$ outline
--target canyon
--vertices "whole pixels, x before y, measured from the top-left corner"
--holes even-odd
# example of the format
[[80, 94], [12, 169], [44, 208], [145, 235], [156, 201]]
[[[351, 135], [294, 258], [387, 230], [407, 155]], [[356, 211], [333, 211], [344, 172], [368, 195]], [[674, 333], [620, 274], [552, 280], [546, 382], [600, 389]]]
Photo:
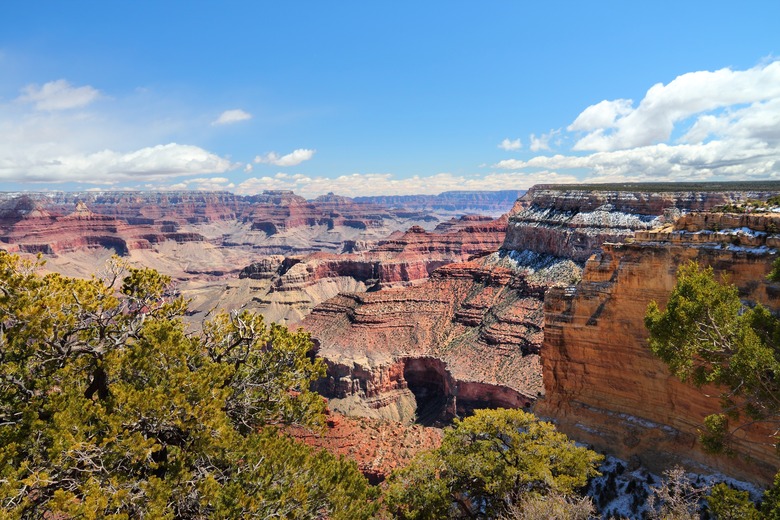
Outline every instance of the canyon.
[[[438, 439], [422, 426], [441, 426], [483, 407], [521, 407], [551, 420], [574, 439], [657, 471], [679, 462], [700, 472], [718, 471], [764, 485], [770, 481], [780, 462], [766, 440], [772, 432], [763, 425], [745, 426], [734, 444], [738, 457], [712, 456], [701, 451], [697, 438], [703, 417], [718, 410], [717, 389], [697, 389], [675, 379], [647, 349], [643, 317], [650, 300], [663, 305], [675, 282], [676, 267], [691, 259], [729, 274], [744, 298], [780, 311], [780, 287], [764, 280], [780, 244], [780, 215], [772, 213], [729, 214], [721, 209], [755, 200], [764, 201], [780, 192], [780, 184], [536, 186], [525, 193], [498, 192], [493, 200], [484, 192], [453, 192], [447, 195], [353, 199], [330, 194], [309, 202], [289, 192], [269, 192], [249, 198], [226, 193], [172, 193], [10, 194], [0, 197], [0, 248], [27, 254], [43, 253], [48, 269], [75, 276], [89, 276], [115, 252], [133, 264], [153, 267], [172, 276], [190, 303], [194, 325], [215, 309], [246, 308], [309, 331], [328, 372], [317, 388], [330, 401], [329, 433], [322, 439], [296, 432], [305, 442], [355, 456], [375, 482], [413, 455], [415, 443], [433, 447]], [[357, 430], [373, 432], [365, 442], [382, 446], [369, 450], [353, 438]], [[481, 208], [487, 215], [463, 214]], [[402, 449], [404, 457], [386, 455]]]
[[[389, 207], [330, 194], [308, 201], [291, 192], [269, 191], [253, 196], [205, 192], [109, 192], [0, 194], [0, 248], [23, 254], [43, 253], [47, 269], [71, 276], [87, 277], [99, 273], [112, 254], [119, 254], [133, 265], [150, 266], [172, 277], [180, 291], [191, 300], [191, 321], [196, 325], [213, 310], [243, 307], [263, 314], [270, 321], [297, 322], [316, 304], [343, 291], [364, 291], [378, 283], [407, 282], [427, 275], [434, 267], [496, 249], [504, 238], [506, 220], [472, 216], [461, 217], [467, 212], [463, 206], [450, 206], [445, 210]], [[499, 205], [505, 213], [513, 204], [504, 192], [479, 192], [475, 195], [482, 205], [495, 213]], [[371, 269], [390, 271], [371, 278]], [[468, 191], [457, 194], [473, 205]]]
[[780, 309], [780, 285], [765, 280], [780, 245], [780, 214], [744, 214], [694, 213], [679, 218], [674, 224], [655, 230], [637, 232], [633, 238], [605, 245], [585, 265], [582, 282], [575, 287], [550, 289], [544, 301], [545, 329], [542, 359], [545, 398], [537, 403], [537, 414], [554, 418], [560, 429], [573, 437], [605, 449], [625, 459], [637, 458], [656, 471], [680, 462], [701, 472], [720, 471], [742, 479], [770, 483], [780, 464], [780, 459], [771, 441], [775, 429], [766, 423], [742, 424], [730, 446], [738, 456], [705, 454], [697, 439], [705, 417], [719, 410], [719, 389], [708, 387], [699, 389], [679, 381], [647, 348], [647, 333], [642, 320], [651, 300], [663, 306], [675, 284], [677, 268], [689, 260], [714, 269], [717, 277], [724, 275], [740, 289], [740, 297], [747, 302], [758, 302], [776, 312]]
[[[598, 449], [640, 462], [658, 470], [679, 462], [700, 471], [720, 470], [753, 482], [767, 483], [780, 463], [765, 442], [770, 432], [756, 425], [737, 446], [741, 464], [728, 457], [711, 457], [698, 448], [697, 431], [704, 416], [719, 410], [711, 389], [698, 390], [671, 377], [663, 364], [648, 351], [642, 319], [650, 300], [664, 301], [673, 287], [677, 266], [692, 257], [723, 272], [739, 272], [733, 281], [750, 289], [746, 295], [777, 309], [772, 290], [762, 281], [778, 244], [773, 216], [733, 216], [708, 212], [721, 206], [768, 198], [779, 192], [754, 190], [642, 191], [642, 185], [611, 191], [537, 185], [524, 196], [508, 219], [506, 238], [500, 251], [472, 260], [440, 267], [418, 285], [361, 294], [342, 294], [314, 308], [301, 325], [312, 333], [329, 371], [320, 388], [335, 409], [347, 414], [439, 425], [479, 407], [509, 406], [530, 408], [557, 423], [564, 432]], [[640, 273], [630, 274], [636, 264], [641, 265]]]

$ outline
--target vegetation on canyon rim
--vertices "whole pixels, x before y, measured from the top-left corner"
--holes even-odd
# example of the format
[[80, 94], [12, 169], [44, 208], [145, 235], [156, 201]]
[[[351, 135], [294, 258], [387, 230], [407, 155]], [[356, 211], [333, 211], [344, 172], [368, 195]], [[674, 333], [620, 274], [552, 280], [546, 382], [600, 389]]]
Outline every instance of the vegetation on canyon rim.
[[[0, 518], [208, 518], [365, 518], [396, 513], [408, 517], [440, 519], [467, 502], [472, 510], [498, 512], [511, 496], [568, 492], [586, 482], [600, 456], [574, 444], [552, 427], [519, 410], [481, 412], [449, 429], [441, 449], [421, 455], [411, 468], [394, 476], [384, 503], [351, 461], [314, 450], [285, 436], [276, 426], [296, 423], [317, 429], [323, 423], [324, 400], [309, 389], [311, 382], [325, 374], [322, 361], [312, 357], [309, 334], [262, 322], [262, 318], [247, 312], [216, 315], [199, 333], [188, 333], [180, 319], [187, 311], [187, 302], [171, 291], [170, 279], [152, 270], [129, 268], [116, 259], [101, 277], [83, 280], [36, 272], [40, 264], [0, 252]], [[398, 500], [413, 500], [412, 507], [429, 497], [431, 514], [406, 514]]]
[[[594, 473], [601, 456], [575, 444], [551, 426], [520, 410], [484, 410], [447, 429], [441, 448], [420, 454], [410, 466], [392, 474], [384, 491], [368, 484], [354, 462], [310, 448], [287, 437], [276, 427], [294, 423], [317, 429], [323, 425], [324, 400], [308, 388], [324, 371], [323, 362], [311, 356], [312, 344], [308, 334], [264, 323], [261, 317], [247, 312], [218, 314], [197, 333], [188, 333], [181, 320], [188, 303], [173, 291], [169, 279], [152, 270], [130, 268], [116, 259], [100, 277], [84, 280], [37, 272], [40, 264], [0, 251], [0, 518], [130, 518], [228, 518], [276, 516], [288, 518], [415, 518], [500, 517], [534, 518], [554, 510], [586, 519], [592, 512], [590, 501], [578, 497], [578, 491]], [[715, 282], [712, 272], [690, 264], [681, 269], [677, 288], [664, 312], [651, 305], [647, 319], [659, 355], [666, 355], [675, 372], [696, 382], [727, 384], [726, 402], [756, 419], [776, 418], [774, 375], [777, 364], [773, 348], [780, 334], [779, 322], [761, 307], [743, 310], [735, 288]], [[709, 511], [718, 518], [745, 518], [759, 514], [744, 493], [719, 485], [708, 499]], [[766, 493], [762, 514], [775, 519], [780, 501], [780, 481]], [[729, 352], [717, 350], [702, 333], [718, 323], [718, 335], [732, 340]], [[712, 428], [708, 438], [712, 448], [727, 447], [727, 437]], [[716, 417], [732, 418], [736, 412], [728, 409]], [[733, 389], [737, 377], [750, 382]], [[674, 503], [670, 494], [660, 509]]]
[[[650, 334], [649, 344], [652, 351], [666, 363], [675, 375], [698, 386], [713, 384], [720, 387], [722, 413], [710, 415], [705, 420], [705, 432], [701, 437], [702, 445], [711, 452], [729, 451], [729, 439], [736, 431], [729, 423], [738, 420], [780, 422], [780, 320], [759, 304], [749, 308], [742, 303], [737, 287], [725, 281], [716, 281], [712, 267], [702, 268], [692, 261], [678, 269], [677, 281], [663, 312], [654, 301], [648, 307], [644, 321]], [[772, 281], [780, 279], [780, 263], [776, 261], [769, 277]], [[779, 443], [776, 436], [771, 442]]]
[[[754, 422], [780, 423], [780, 320], [760, 304], [747, 308], [740, 298], [738, 289], [725, 277], [720, 281], [716, 280], [712, 267], [701, 267], [694, 261], [679, 267], [676, 284], [663, 312], [655, 301], [648, 306], [645, 323], [650, 334], [649, 343], [651, 350], [666, 363], [675, 375], [698, 386], [711, 384], [719, 386], [722, 412], [706, 416], [700, 440], [705, 450], [714, 453], [730, 453], [729, 442], [739, 429]], [[708, 501], [715, 518], [780, 518], [780, 472], [773, 486], [765, 492], [760, 512], [747, 500], [747, 496], [720, 484], [713, 489]], [[780, 259], [776, 259], [767, 278], [772, 282], [780, 281]], [[780, 441], [776, 433], [769, 440], [780, 450]]]
[[224, 518], [263, 517], [309, 518], [324, 514], [334, 518], [365, 518], [373, 514], [375, 493], [353, 463], [314, 451], [279, 434], [272, 426], [284, 423], [321, 424], [323, 399], [308, 390], [310, 382], [323, 374], [323, 363], [308, 356], [312, 344], [307, 334], [274, 325], [266, 326], [260, 317], [246, 313], [216, 316], [199, 335], [187, 334], [180, 319], [187, 308], [185, 300], [170, 293], [169, 279], [151, 270], [129, 269], [129, 274], [120, 281], [121, 266], [115, 264], [106, 277], [80, 281], [55, 274], [40, 276], [35, 271], [37, 265], [0, 251], [0, 518], [31, 518], [57, 513], [63, 518]]

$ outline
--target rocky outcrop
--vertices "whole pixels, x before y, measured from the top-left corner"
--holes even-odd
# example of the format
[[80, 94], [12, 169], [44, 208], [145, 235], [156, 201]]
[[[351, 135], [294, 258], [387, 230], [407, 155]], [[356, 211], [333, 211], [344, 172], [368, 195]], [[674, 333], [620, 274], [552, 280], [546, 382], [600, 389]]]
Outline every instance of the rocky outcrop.
[[780, 215], [739, 215], [700, 213], [682, 216], [677, 223], [658, 230], [637, 232], [634, 238], [619, 243], [607, 244], [587, 261], [580, 285], [549, 290], [544, 301], [545, 333], [541, 356], [546, 397], [536, 405], [537, 412], [557, 420], [559, 428], [576, 439], [624, 458], [637, 456], [652, 469], [661, 469], [680, 462], [701, 469], [718, 469], [731, 476], [763, 483], [770, 482], [780, 461], [768, 438], [772, 431], [764, 424], [747, 425], [737, 433], [734, 443], [735, 457], [705, 455], [696, 439], [705, 416], [719, 411], [718, 390], [713, 388], [697, 389], [676, 379], [648, 349], [643, 319], [648, 304], [653, 300], [663, 306], [675, 283], [677, 267], [690, 259], [711, 266], [739, 287], [743, 299], [760, 302], [776, 310], [780, 308], [780, 290], [765, 279], [780, 242]]
[[320, 253], [304, 256], [272, 256], [263, 258], [241, 270], [240, 277], [271, 282], [266, 292], [255, 296], [259, 306], [274, 307], [279, 313], [286, 306], [289, 310], [284, 316], [292, 320], [303, 317], [317, 304], [340, 293], [383, 289], [425, 279], [436, 269], [445, 265], [485, 255], [495, 251], [503, 241], [506, 228], [506, 218], [494, 219], [477, 216], [469, 216], [441, 223], [431, 233], [416, 225], [403, 233], [396, 232], [366, 251], [342, 254]]
[[150, 249], [152, 244], [168, 240], [180, 242], [202, 241], [203, 237], [196, 233], [185, 233], [177, 232], [175, 226], [140, 224], [132, 224], [108, 215], [97, 214], [91, 211], [84, 202], [78, 202], [72, 213], [62, 216], [55, 215], [46, 210], [41, 201], [23, 195], [23, 197], [5, 202], [0, 209], [0, 243], [4, 244], [3, 248], [11, 252], [38, 253], [53, 255], [75, 251], [81, 249], [106, 249], [122, 255], [133, 249]]
[[376, 229], [384, 229], [386, 221], [397, 219], [414, 220], [426, 222], [438, 222], [437, 218], [423, 211], [413, 212], [405, 210], [400, 214], [381, 205], [366, 203], [358, 203], [347, 197], [330, 194], [309, 201], [288, 191], [267, 191], [262, 195], [253, 197], [251, 209], [242, 219], [251, 223], [251, 229], [261, 231], [269, 235], [274, 235], [302, 227], [324, 227], [327, 231], [341, 227], [359, 230]]
[[[628, 458], [635, 454], [657, 470], [673, 462], [714, 467], [744, 478], [751, 464], [764, 464], [753, 481], [773, 474], [774, 458], [764, 447], [743, 448], [757, 462], [742, 463], [741, 469], [732, 469], [730, 458], [712, 462], [696, 446], [696, 431], [704, 414], [717, 410], [717, 401], [673, 379], [644, 348], [642, 316], [649, 299], [664, 300], [673, 285], [676, 267], [683, 259], [696, 257], [725, 271], [736, 270], [744, 275], [745, 295], [762, 290], [758, 281], [768, 271], [767, 255], [776, 247], [774, 218], [758, 215], [714, 216], [690, 212], [753, 199], [765, 199], [778, 192], [707, 192], [663, 190], [629, 192], [618, 189], [606, 191], [544, 187], [533, 189], [515, 205], [517, 213], [509, 217], [507, 236], [501, 251], [478, 260], [441, 267], [427, 280], [408, 287], [363, 294], [341, 295], [318, 306], [303, 324], [317, 339], [329, 369], [322, 388], [345, 413], [406, 418], [411, 406], [424, 407], [423, 416], [430, 419], [432, 395], [438, 420], [484, 405], [521, 407], [530, 405], [554, 419], [574, 438]], [[638, 275], [629, 277], [630, 266], [650, 262]], [[586, 259], [597, 253], [587, 264], [585, 281], [576, 289]], [[769, 300], [772, 287], [762, 293], [763, 302]], [[539, 377], [544, 359], [544, 385]], [[406, 368], [413, 359], [418, 369]], [[541, 308], [547, 294], [546, 314]]]
[[707, 185], [701, 184], [702, 191], [674, 191], [674, 184], [669, 184], [666, 191], [651, 191], [641, 185], [635, 185], [638, 191], [601, 189], [579, 189], [575, 187], [554, 187], [542, 185], [531, 188], [521, 200], [524, 207], [510, 217], [504, 249], [517, 251], [530, 250], [540, 253], [569, 258], [582, 263], [606, 241], [619, 241], [631, 237], [635, 231], [648, 230], [672, 222], [682, 213], [707, 210], [720, 205], [742, 202], [752, 199], [765, 200], [775, 192], [739, 191], [725, 187], [723, 191], [706, 191]]
[[[318, 353], [328, 364], [328, 376], [320, 388], [331, 400], [331, 405], [347, 413], [410, 420], [413, 413], [429, 422], [465, 413], [476, 407], [527, 406], [542, 392], [539, 354], [542, 338], [542, 298], [547, 286], [533, 281], [531, 265], [520, 266], [511, 257], [497, 253], [477, 260], [444, 266], [434, 271], [429, 279], [409, 287], [362, 294], [342, 294], [317, 306], [301, 325], [313, 335], [319, 346]], [[564, 261], [537, 258], [539, 269], [559, 269]], [[408, 408], [411, 395], [415, 397], [414, 408]], [[549, 275], [547, 284], [555, 283]]]
[[442, 430], [435, 428], [428, 428], [418, 425], [404, 425], [394, 422], [355, 417], [348, 417], [335, 412], [329, 412], [326, 416], [326, 427], [323, 432], [314, 433], [300, 427], [286, 427], [285, 431], [297, 439], [312, 446], [325, 449], [337, 455], [344, 456], [356, 461], [361, 472], [374, 484], [381, 483], [392, 470], [408, 465], [416, 454], [439, 447], [442, 439]]

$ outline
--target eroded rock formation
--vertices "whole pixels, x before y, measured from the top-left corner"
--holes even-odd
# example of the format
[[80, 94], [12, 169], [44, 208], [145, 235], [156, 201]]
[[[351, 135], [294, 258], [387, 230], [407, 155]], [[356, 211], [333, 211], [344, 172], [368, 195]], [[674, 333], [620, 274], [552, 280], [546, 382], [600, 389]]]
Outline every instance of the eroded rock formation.
[[631, 237], [634, 231], [651, 229], [672, 221], [683, 212], [702, 211], [721, 205], [753, 199], [766, 199], [770, 192], [722, 191], [642, 191], [641, 185], [637, 185], [637, 191], [586, 190], [575, 187], [552, 187], [542, 185], [531, 188], [520, 200], [523, 209], [513, 214], [509, 220], [507, 236], [503, 248], [517, 251], [530, 250], [540, 253], [569, 258], [582, 263], [606, 241], [618, 241]]
[[239, 274], [241, 278], [267, 281], [268, 288], [254, 296], [259, 308], [273, 309], [276, 314], [293, 321], [301, 319], [317, 304], [342, 292], [362, 292], [402, 285], [426, 278], [438, 267], [495, 251], [503, 241], [506, 228], [506, 218], [495, 219], [477, 216], [467, 216], [442, 223], [430, 232], [418, 226], [413, 226], [405, 232], [396, 232], [364, 251], [340, 254], [318, 253], [302, 256], [269, 256], [248, 266]]
[[[519, 265], [508, 256], [497, 253], [480, 259], [441, 267], [432, 273], [429, 279], [409, 287], [362, 294], [342, 294], [318, 306], [302, 323], [319, 342], [319, 354], [329, 364], [328, 377], [321, 388], [334, 407], [348, 413], [408, 420], [417, 412], [420, 421], [434, 423], [435, 419], [465, 413], [473, 407], [510, 406], [528, 407], [542, 390], [538, 353], [542, 339], [542, 298], [547, 286], [531, 280], [532, 267]], [[563, 271], [562, 261], [537, 258], [538, 268]], [[566, 280], [576, 275], [577, 267], [569, 262]], [[546, 284], [557, 283], [548, 274]], [[425, 410], [414, 410], [417, 405], [424, 406]]]
[[[470, 406], [524, 406], [547, 393], [536, 409], [557, 420], [572, 437], [625, 457], [638, 455], [651, 466], [659, 469], [675, 461], [701, 465], [710, 462], [696, 447], [696, 430], [705, 414], [717, 411], [717, 401], [675, 380], [644, 348], [643, 312], [650, 299], [664, 300], [672, 288], [677, 265], [686, 258], [697, 258], [722, 270], [741, 273], [733, 281], [744, 285], [746, 295], [758, 291], [757, 300], [771, 303], [774, 293], [762, 280], [769, 268], [767, 259], [777, 246], [775, 217], [763, 215], [720, 216], [690, 212], [753, 199], [766, 199], [776, 192], [710, 191], [604, 192], [544, 187], [532, 190], [516, 204], [517, 213], [511, 216], [503, 250], [480, 260], [440, 267], [428, 280], [409, 287], [357, 295], [341, 295], [319, 306], [303, 323], [320, 343], [320, 353], [328, 362], [329, 376], [322, 388], [344, 412], [405, 419], [419, 400], [427, 407], [433, 395], [439, 419], [468, 412]], [[742, 452], [763, 464], [754, 480], [774, 474], [777, 462], [766, 446], [746, 445]], [[709, 465], [748, 479], [752, 461], [735, 470], [731, 458]], [[592, 253], [581, 288], [575, 290], [579, 267]], [[548, 297], [546, 323], [540, 310], [545, 293]], [[544, 360], [544, 385], [539, 384], [540, 354]], [[421, 413], [429, 421], [430, 406]], [[632, 265], [642, 270], [631, 276]]]
[[[395, 231], [419, 224], [431, 229], [439, 220], [431, 211], [392, 210], [376, 204], [360, 204], [346, 197], [330, 195], [308, 201], [290, 192], [268, 191], [260, 195], [245, 197], [227, 193], [193, 192], [99, 192], [13, 195], [0, 193], [0, 241], [18, 246], [20, 250], [31, 249], [47, 251], [51, 254], [107, 243], [106, 228], [115, 237], [112, 244], [124, 241], [125, 250], [148, 248], [149, 244], [169, 240], [203, 240], [224, 248], [251, 248], [255, 254], [296, 254], [323, 251], [341, 252], [344, 248], [373, 243]], [[62, 218], [81, 216], [83, 225], [75, 226]], [[42, 219], [49, 218], [47, 226]]]
[[737, 457], [704, 455], [697, 440], [704, 416], [719, 412], [718, 388], [698, 389], [674, 378], [663, 363], [649, 352], [643, 318], [648, 304], [655, 299], [662, 307], [676, 282], [676, 269], [689, 259], [714, 268], [717, 274], [727, 274], [746, 300], [760, 302], [776, 310], [780, 307], [780, 287], [765, 281], [780, 242], [780, 215], [739, 215], [700, 213], [683, 216], [675, 225], [657, 230], [637, 232], [635, 238], [616, 244], [607, 244], [587, 261], [581, 283], [575, 287], [550, 289], [545, 298], [545, 330], [542, 359], [545, 399], [537, 403], [537, 412], [555, 419], [566, 434], [624, 458], [637, 456], [652, 469], [661, 469], [678, 463], [720, 470], [730, 475], [764, 483], [770, 482], [780, 462], [768, 436], [774, 431], [765, 424], [746, 426], [737, 433], [733, 446]]

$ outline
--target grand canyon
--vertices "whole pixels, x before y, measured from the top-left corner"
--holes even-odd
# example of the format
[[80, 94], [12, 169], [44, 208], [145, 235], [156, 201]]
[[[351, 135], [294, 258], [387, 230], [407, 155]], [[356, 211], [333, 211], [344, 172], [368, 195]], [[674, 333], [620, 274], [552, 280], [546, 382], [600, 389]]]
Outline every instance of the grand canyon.
[[376, 483], [422, 448], [438, 445], [440, 428], [481, 408], [522, 408], [550, 420], [573, 439], [656, 472], [677, 464], [702, 474], [716, 472], [761, 486], [770, 483], [780, 462], [765, 424], [749, 425], [739, 432], [732, 455], [705, 454], [697, 439], [704, 417], [718, 410], [717, 392], [679, 382], [649, 350], [643, 316], [650, 301], [665, 302], [674, 286], [677, 267], [692, 259], [730, 276], [743, 298], [780, 311], [780, 286], [765, 279], [780, 246], [780, 212], [730, 213], [723, 209], [780, 195], [780, 183], [673, 185], [534, 186], [526, 192], [455, 192], [433, 197], [351, 199], [331, 194], [308, 201], [290, 192], [269, 192], [253, 197], [197, 192], [4, 194], [0, 208], [0, 246], [7, 251], [45, 259], [44, 270], [84, 277], [97, 272], [111, 255], [119, 255], [134, 265], [152, 267], [174, 278], [178, 291], [191, 300], [190, 327], [218, 309], [248, 309], [311, 333], [317, 355], [326, 362], [327, 374], [315, 387], [329, 401], [330, 417], [324, 437], [294, 430], [296, 437], [356, 458], [367, 475]]

